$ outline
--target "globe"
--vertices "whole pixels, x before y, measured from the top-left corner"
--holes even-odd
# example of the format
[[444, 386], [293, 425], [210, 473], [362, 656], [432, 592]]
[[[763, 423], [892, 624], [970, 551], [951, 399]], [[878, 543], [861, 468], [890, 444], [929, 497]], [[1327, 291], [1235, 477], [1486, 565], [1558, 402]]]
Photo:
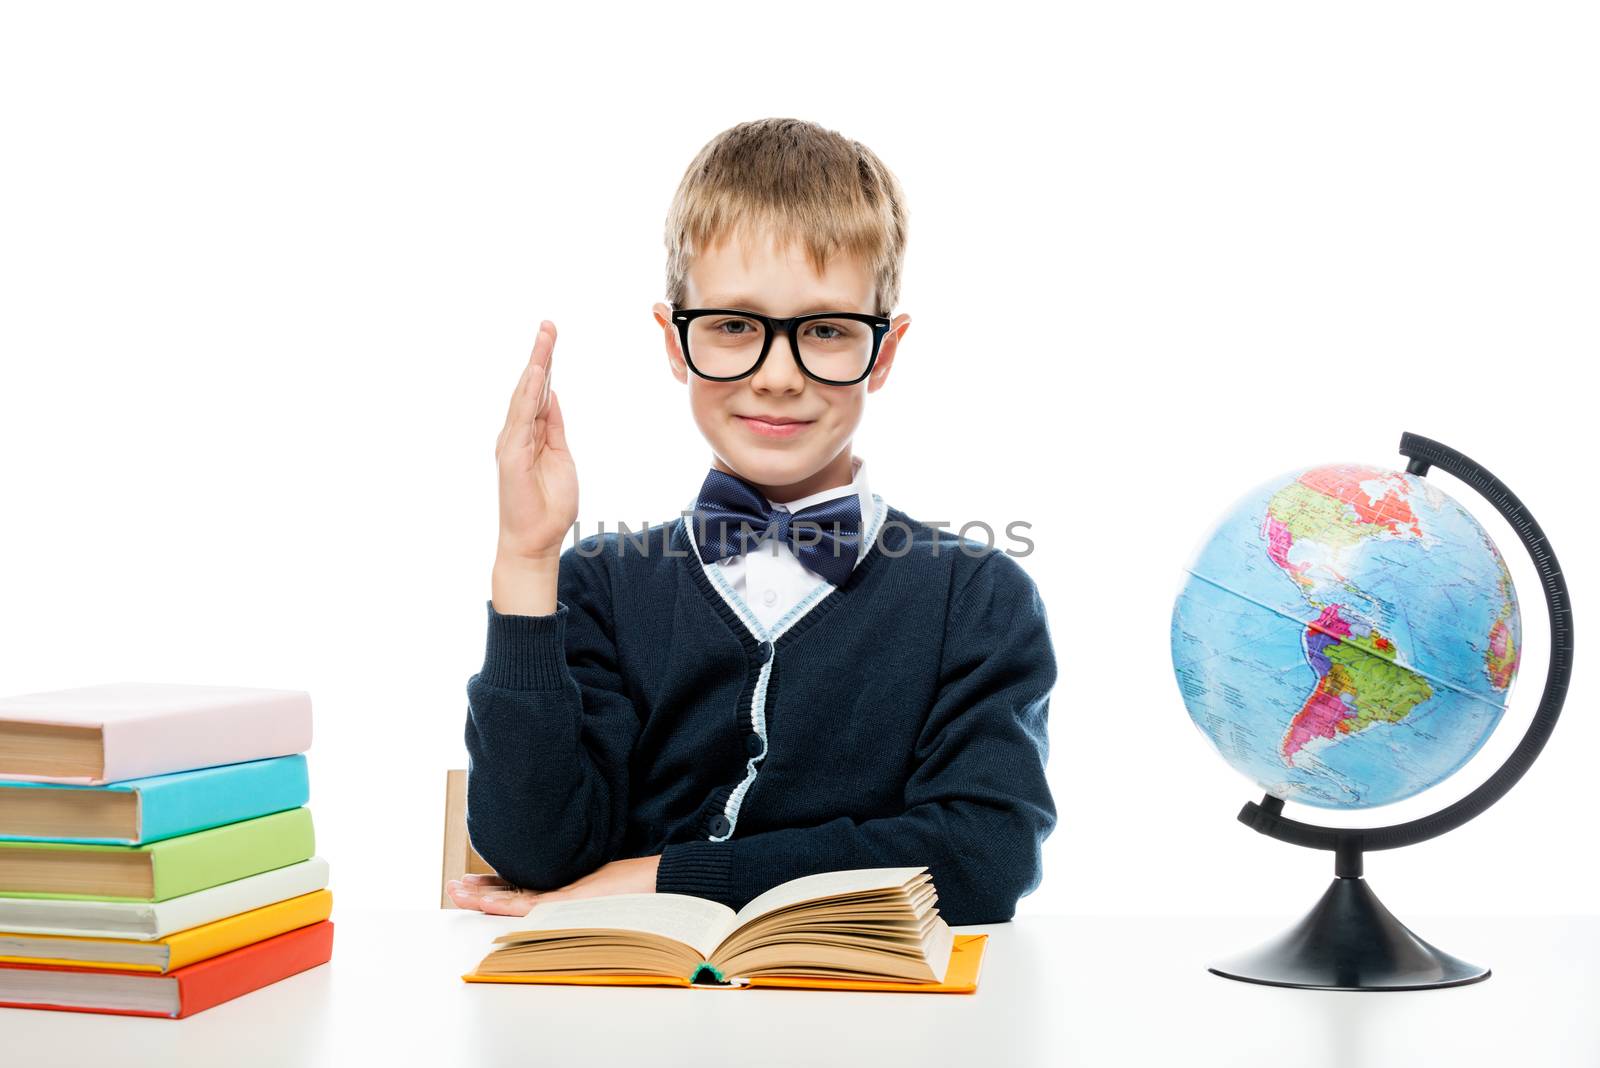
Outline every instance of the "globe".
[[1482, 747], [1499, 723], [1510, 695], [1521, 653], [1521, 623], [1516, 594], [1506, 562], [1486, 531], [1464, 508], [1423, 476], [1355, 464], [1328, 464], [1278, 476], [1247, 494], [1208, 536], [1189, 566], [1171, 616], [1171, 651], [1179, 688], [1193, 722], [1227, 762], [1274, 797], [1323, 808], [1363, 809], [1404, 800], [1450, 777]]

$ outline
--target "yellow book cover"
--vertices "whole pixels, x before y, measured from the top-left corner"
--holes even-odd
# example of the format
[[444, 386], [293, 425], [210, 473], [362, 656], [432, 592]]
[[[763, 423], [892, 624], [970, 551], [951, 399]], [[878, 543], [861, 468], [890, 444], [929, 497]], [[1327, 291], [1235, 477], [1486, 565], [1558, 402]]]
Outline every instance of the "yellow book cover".
[[162, 974], [329, 918], [332, 905], [332, 892], [322, 889], [185, 930], [155, 941], [143, 941], [8, 933], [0, 932], [0, 962], [81, 967]]

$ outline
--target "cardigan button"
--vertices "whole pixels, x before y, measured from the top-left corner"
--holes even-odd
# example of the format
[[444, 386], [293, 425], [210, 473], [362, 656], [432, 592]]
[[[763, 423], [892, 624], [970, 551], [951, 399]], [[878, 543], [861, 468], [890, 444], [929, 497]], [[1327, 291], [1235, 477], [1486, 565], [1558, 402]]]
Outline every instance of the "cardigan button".
[[745, 746], [749, 755], [754, 756], [760, 754], [763, 748], [763, 741], [761, 737], [754, 734], [746, 735]]
[[758, 651], [757, 658], [759, 663], [765, 663], [771, 659], [773, 654], [773, 646], [771, 642], [763, 642]]
[[719, 814], [710, 821], [709, 828], [712, 837], [721, 837], [725, 835], [729, 832], [731, 825], [725, 816]]

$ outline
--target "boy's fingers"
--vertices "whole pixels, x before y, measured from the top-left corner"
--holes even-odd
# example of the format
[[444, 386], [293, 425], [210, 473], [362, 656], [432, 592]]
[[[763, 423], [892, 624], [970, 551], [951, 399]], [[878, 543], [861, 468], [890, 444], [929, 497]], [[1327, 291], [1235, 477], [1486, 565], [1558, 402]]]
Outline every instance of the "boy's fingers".
[[532, 443], [536, 450], [540, 443], [541, 428], [538, 409], [538, 399], [548, 382], [548, 367], [535, 367], [519, 403], [517, 421], [512, 438], [520, 444]]
[[476, 894], [497, 890], [512, 890], [511, 884], [498, 876], [483, 874], [465, 874], [462, 878], [449, 880], [446, 884], [447, 891]]
[[505, 423], [507, 430], [511, 427], [516, 414], [519, 398], [523, 395], [529, 378], [535, 365], [532, 355], [525, 364], [509, 400]]
[[549, 390], [551, 353], [546, 352], [543, 362], [535, 361], [530, 369], [530, 373], [517, 398], [516, 407], [512, 418], [511, 439], [513, 444], [521, 446], [532, 444], [536, 452], [541, 446], [542, 429], [540, 417], [542, 413], [543, 399]]
[[446, 884], [446, 889], [454, 904], [463, 909], [477, 910], [487, 914], [519, 916], [526, 915], [538, 901], [540, 896], [537, 892], [524, 890], [512, 889], [502, 881], [497, 880], [495, 884], [483, 883], [470, 886], [461, 881], [451, 880]]
[[510, 884], [505, 880], [495, 875], [483, 874], [469, 874], [464, 875], [460, 882], [470, 887], [494, 889], [499, 888], [508, 888]]
[[479, 899], [479, 908], [486, 914], [517, 916], [526, 915], [538, 902], [540, 895], [533, 891], [519, 890], [507, 890], [503, 891], [491, 891], [482, 895]]
[[553, 334], [552, 336], [552, 350], [547, 358], [543, 362], [544, 373], [535, 410], [535, 417], [544, 413], [547, 409], [552, 379], [553, 351]]
[[[547, 383], [551, 356], [555, 338], [555, 326], [547, 320], [542, 323], [529, 358], [514, 390], [508, 408], [503, 438], [511, 436], [510, 432], [520, 425], [532, 422], [533, 414], [527, 411], [528, 395], [536, 377], [543, 375], [542, 382]], [[542, 395], [545, 385], [537, 385], [538, 394]]]
[[553, 350], [556, 339], [556, 329], [555, 324], [546, 320], [541, 325], [541, 331], [535, 343], [532, 360], [542, 369], [542, 378], [536, 382], [530, 378], [529, 392], [536, 394], [534, 411], [529, 420], [542, 412], [549, 389], [553, 359]]
[[453, 880], [446, 885], [447, 892], [452, 901], [458, 908], [477, 910], [480, 906], [480, 900], [477, 894], [457, 881]]
[[536, 394], [539, 388], [538, 382], [545, 376], [545, 370], [537, 365], [530, 364], [528, 371], [513, 400], [513, 404], [497, 444], [497, 454], [506, 446], [521, 448], [531, 443], [537, 444], [537, 421], [530, 410], [530, 394]]
[[504, 422], [497, 437], [496, 446], [497, 457], [511, 436], [514, 426], [517, 399], [521, 394], [532, 367], [531, 360], [524, 368], [516, 386], [513, 391]]
[[567, 451], [567, 440], [565, 435], [564, 420], [560, 409], [557, 391], [551, 390], [549, 396], [549, 403], [544, 422], [545, 443], [551, 448], [563, 452]]

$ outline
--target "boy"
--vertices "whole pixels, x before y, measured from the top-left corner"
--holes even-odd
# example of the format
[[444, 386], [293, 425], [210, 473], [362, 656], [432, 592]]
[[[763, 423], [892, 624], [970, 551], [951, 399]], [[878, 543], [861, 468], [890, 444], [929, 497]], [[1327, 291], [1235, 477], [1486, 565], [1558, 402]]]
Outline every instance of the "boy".
[[[685, 516], [629, 536], [601, 532], [561, 551], [577, 514], [577, 484], [558, 396], [548, 388], [555, 327], [544, 322], [498, 441], [500, 523], [484, 666], [468, 683], [469, 837], [503, 879], [471, 877], [448, 888], [457, 906], [521, 915], [540, 901], [614, 893], [683, 892], [739, 907], [769, 887], [812, 872], [879, 866], [928, 866], [949, 924], [1003, 922], [1041, 879], [1040, 847], [1057, 818], [1045, 777], [1047, 705], [1057, 672], [1044, 610], [1032, 581], [1010, 556], [911, 519], [868, 488], [864, 465], [850, 448], [868, 394], [884, 386], [910, 318], [887, 318], [898, 297], [906, 218], [898, 182], [869, 149], [806, 121], [771, 119], [737, 125], [710, 141], [687, 170], [668, 217], [668, 304], [655, 305], [672, 374], [687, 386], [693, 418], [712, 448], [712, 467]], [[937, 450], [958, 444], [938, 430], [916, 445]]]

